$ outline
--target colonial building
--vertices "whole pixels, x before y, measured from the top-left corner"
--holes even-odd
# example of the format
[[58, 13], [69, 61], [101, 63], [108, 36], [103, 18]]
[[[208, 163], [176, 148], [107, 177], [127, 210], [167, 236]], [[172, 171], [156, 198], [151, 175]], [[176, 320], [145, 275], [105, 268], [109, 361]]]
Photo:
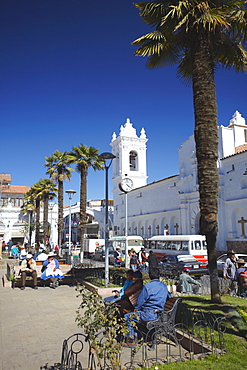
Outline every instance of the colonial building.
[[28, 221], [27, 216], [23, 215], [20, 211], [21, 207], [23, 203], [24, 194], [31, 188], [26, 186], [11, 185], [12, 180], [10, 174], [0, 174], [0, 236], [1, 240], [5, 240], [6, 244], [11, 238], [14, 244], [18, 242], [23, 243], [26, 232], [25, 225]]
[[[112, 179], [113, 185], [114, 211], [114, 235], [125, 235], [126, 213], [127, 208], [128, 235], [138, 235], [148, 238], [155, 235], [161, 235], [167, 231], [171, 234], [197, 234], [199, 230], [199, 219], [200, 215], [197, 173], [197, 165], [194, 136], [190, 136], [181, 146], [178, 151], [179, 174], [157, 181], [147, 185], [146, 160], [146, 145], [147, 139], [143, 127], [139, 137], [129, 119], [121, 126], [119, 136], [114, 133], [111, 140], [112, 152], [116, 157], [113, 161]], [[247, 249], [247, 126], [244, 118], [236, 111], [227, 127], [223, 126], [218, 127], [219, 145], [219, 157], [218, 161], [219, 175], [219, 211], [218, 215], [219, 229], [217, 241], [217, 250], [224, 250], [230, 249], [241, 250]], [[134, 189], [125, 194], [119, 190], [119, 182], [125, 178], [131, 178]]]

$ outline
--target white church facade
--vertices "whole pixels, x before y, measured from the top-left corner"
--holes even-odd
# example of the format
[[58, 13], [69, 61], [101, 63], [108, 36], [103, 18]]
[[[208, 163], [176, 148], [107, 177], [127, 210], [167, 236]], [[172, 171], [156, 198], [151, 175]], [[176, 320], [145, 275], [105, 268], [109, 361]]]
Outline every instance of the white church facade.
[[[197, 175], [197, 162], [196, 158], [194, 136], [190, 136], [178, 149], [179, 174], [147, 184], [146, 153], [147, 138], [143, 127], [139, 137], [129, 118], [126, 122], [120, 129], [119, 137], [114, 133], [111, 140], [112, 152], [116, 157], [113, 162], [112, 173], [114, 208], [114, 220], [113, 235], [125, 235], [126, 213], [126, 199], [127, 205], [128, 235], [139, 235], [147, 238], [157, 235], [162, 235], [166, 232], [173, 234], [197, 234], [199, 230], [199, 220], [200, 214]], [[237, 251], [247, 252], [247, 126], [244, 118], [236, 111], [227, 127], [223, 126], [218, 127], [219, 147], [219, 157], [218, 161], [219, 177], [219, 209], [218, 216], [219, 230], [217, 240], [217, 249], [223, 251], [230, 249]], [[126, 194], [119, 190], [119, 182], [126, 177], [131, 179], [133, 183], [133, 189]]]

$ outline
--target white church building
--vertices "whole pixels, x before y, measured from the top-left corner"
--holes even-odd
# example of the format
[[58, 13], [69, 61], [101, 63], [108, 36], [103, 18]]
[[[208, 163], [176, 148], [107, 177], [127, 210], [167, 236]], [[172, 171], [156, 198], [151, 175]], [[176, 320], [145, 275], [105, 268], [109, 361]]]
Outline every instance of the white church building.
[[[117, 157], [113, 160], [112, 171], [114, 210], [114, 219], [113, 236], [120, 235], [125, 235], [126, 213], [126, 199], [127, 207], [128, 235], [139, 235], [147, 238], [157, 235], [162, 235], [167, 231], [171, 234], [197, 234], [199, 230], [199, 219], [200, 213], [197, 174], [197, 162], [196, 158], [194, 136], [190, 136], [178, 149], [179, 174], [147, 184], [146, 148], [147, 138], [143, 127], [138, 137], [132, 123], [127, 119], [125, 124], [121, 126], [119, 135], [113, 134], [111, 144], [113, 154]], [[227, 126], [218, 127], [219, 147], [218, 167], [219, 171], [219, 208], [218, 217], [219, 229], [217, 241], [217, 249], [223, 251], [231, 249], [247, 253], [247, 126], [245, 120], [237, 110]], [[127, 194], [119, 190], [119, 182], [125, 178], [131, 178], [134, 187]]]

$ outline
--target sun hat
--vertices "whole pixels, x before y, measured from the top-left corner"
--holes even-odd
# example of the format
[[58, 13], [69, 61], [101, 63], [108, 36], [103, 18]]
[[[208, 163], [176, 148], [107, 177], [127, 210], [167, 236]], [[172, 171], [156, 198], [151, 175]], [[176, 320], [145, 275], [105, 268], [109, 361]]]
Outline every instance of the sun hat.
[[235, 262], [237, 262], [237, 264], [245, 264], [246, 263], [244, 259], [239, 259]]
[[48, 258], [52, 257], [56, 257], [56, 254], [52, 252], [50, 252], [47, 257]]
[[26, 259], [32, 259], [33, 255], [32, 257], [32, 254], [27, 254], [26, 257]]

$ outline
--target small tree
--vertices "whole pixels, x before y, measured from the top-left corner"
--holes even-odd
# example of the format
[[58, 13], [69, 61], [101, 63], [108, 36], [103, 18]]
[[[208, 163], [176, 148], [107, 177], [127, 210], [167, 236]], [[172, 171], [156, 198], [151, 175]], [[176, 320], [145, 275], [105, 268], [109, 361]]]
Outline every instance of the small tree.
[[87, 336], [91, 346], [91, 350], [96, 357], [98, 365], [103, 369], [106, 361], [112, 370], [120, 370], [122, 369], [120, 361], [122, 348], [121, 347], [121, 342], [116, 338], [124, 338], [128, 332], [127, 323], [125, 319], [119, 317], [119, 310], [117, 306], [113, 304], [105, 303], [103, 298], [96, 293], [88, 290], [84, 287], [77, 288], [82, 299], [82, 301], [77, 312], [76, 320], [79, 327], [83, 328], [84, 332]]

